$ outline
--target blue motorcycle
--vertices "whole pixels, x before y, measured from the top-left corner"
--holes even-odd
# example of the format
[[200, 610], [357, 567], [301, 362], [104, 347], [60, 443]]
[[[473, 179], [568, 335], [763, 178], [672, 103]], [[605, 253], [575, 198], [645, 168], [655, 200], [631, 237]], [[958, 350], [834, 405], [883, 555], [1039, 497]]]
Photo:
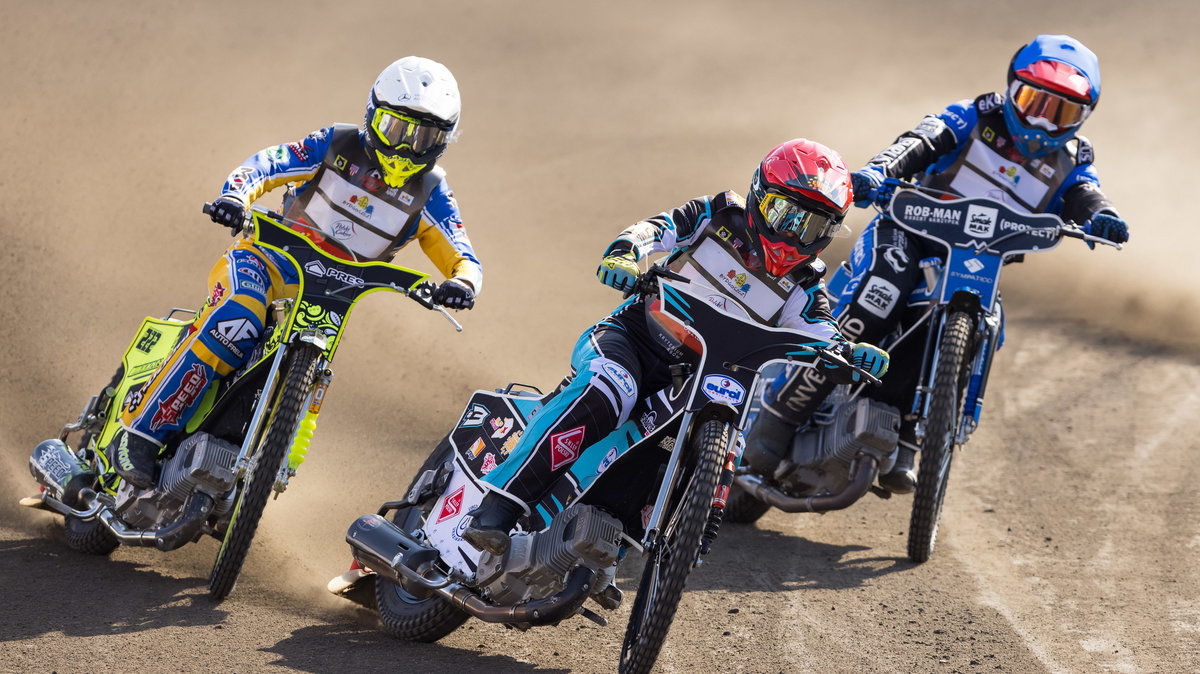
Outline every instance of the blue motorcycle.
[[[1055, 248], [1064, 236], [1119, 247], [1051, 214], [1025, 214], [989, 197], [964, 198], [890, 178], [884, 184], [895, 191], [884, 214], [908, 232], [939, 244], [946, 253], [919, 261], [925, 278], [910, 295], [904, 328], [879, 345], [894, 352], [903, 341], [925, 334], [912, 408], [906, 412], [916, 419], [916, 440], [921, 449], [908, 538], [908, 556], [915, 562], [925, 562], [933, 552], [955, 447], [964, 445], [978, 426], [988, 377], [995, 352], [1003, 341], [1004, 317], [999, 288], [1000, 269], [1008, 262]], [[748, 523], [762, 516], [772, 506], [788, 512], [821, 512], [848, 507], [869, 491], [886, 498], [891, 494], [870, 485], [876, 475], [890, 469], [895, 457], [902, 411], [861, 395], [862, 391], [839, 385], [811, 421], [797, 429], [790, 455], [773, 475], [765, 477], [739, 470], [725, 513], [727, 520]], [[831, 302], [850, 293], [850, 267], [844, 262], [827, 283]]]

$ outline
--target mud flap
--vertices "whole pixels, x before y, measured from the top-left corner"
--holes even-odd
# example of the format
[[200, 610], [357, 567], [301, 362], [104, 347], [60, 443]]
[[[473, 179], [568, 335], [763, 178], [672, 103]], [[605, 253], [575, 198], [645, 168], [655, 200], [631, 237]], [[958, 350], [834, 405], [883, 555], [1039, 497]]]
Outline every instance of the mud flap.
[[123, 377], [117, 387], [114, 397], [114, 403], [110, 407], [105, 427], [97, 441], [97, 447], [106, 447], [119, 428], [118, 422], [131, 391], [144, 385], [170, 355], [189, 323], [172, 320], [146, 317], [123, 356]]

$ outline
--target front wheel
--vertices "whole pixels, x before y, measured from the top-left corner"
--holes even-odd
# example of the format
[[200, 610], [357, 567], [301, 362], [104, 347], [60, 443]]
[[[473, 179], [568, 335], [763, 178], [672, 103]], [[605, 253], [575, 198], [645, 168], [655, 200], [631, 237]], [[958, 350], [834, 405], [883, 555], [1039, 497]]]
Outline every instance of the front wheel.
[[648, 551], [649, 557], [644, 568], [624, 640], [619, 670], [623, 674], [650, 672], [665, 640], [682, 595], [685, 581], [698, 556], [702, 535], [709, 515], [726, 454], [729, 426], [722, 422], [714, 420], [703, 423], [689, 447], [679, 482], [681, 487], [670, 501], [667, 519], [655, 545]]
[[[408, 592], [398, 584], [378, 575], [375, 580], [375, 598], [382, 631], [396, 638], [422, 642], [434, 642], [451, 633], [465, 622], [469, 616], [439, 595], [420, 597]], [[410, 506], [396, 510], [392, 521], [405, 532], [411, 532], [422, 526], [426, 514], [418, 506]], [[434, 470], [451, 458], [453, 449], [446, 439], [425, 461], [410, 484], [410, 491], [425, 470]], [[428, 508], [437, 499], [431, 499]]]
[[219, 551], [211, 572], [208, 585], [210, 596], [217, 601], [224, 599], [235, 585], [269, 497], [296, 432], [302, 412], [314, 380], [321, 351], [308, 343], [298, 343], [293, 347], [273, 406], [269, 414], [267, 430], [259, 449], [254, 471], [244, 479]]
[[971, 316], [961, 312], [953, 312], [947, 319], [940, 343], [938, 360], [926, 434], [921, 451], [917, 485], [914, 495], [908, 540], [908, 556], [913, 562], [922, 563], [929, 559], [935, 547], [941, 513], [948, 483], [964, 390], [962, 376], [973, 327]]

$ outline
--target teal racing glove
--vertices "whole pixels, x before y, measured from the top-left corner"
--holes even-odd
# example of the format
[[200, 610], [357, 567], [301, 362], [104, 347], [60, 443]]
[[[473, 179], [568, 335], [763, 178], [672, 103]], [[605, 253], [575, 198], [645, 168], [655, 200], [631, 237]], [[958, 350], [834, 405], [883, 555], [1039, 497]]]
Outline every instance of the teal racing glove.
[[[891, 358], [887, 352], [873, 345], [866, 343], [856, 343], [851, 350], [849, 360], [853, 365], [866, 371], [876, 378], [882, 378], [888, 370]], [[852, 372], [853, 381], [860, 381], [861, 375], [857, 372]]]

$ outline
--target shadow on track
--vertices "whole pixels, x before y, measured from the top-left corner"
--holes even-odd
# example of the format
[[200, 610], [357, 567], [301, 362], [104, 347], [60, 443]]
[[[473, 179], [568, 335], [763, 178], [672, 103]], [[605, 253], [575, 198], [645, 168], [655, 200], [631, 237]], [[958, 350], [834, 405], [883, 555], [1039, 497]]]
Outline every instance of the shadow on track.
[[[318, 625], [298, 629], [272, 647], [260, 650], [279, 655], [280, 659], [270, 664], [293, 670], [318, 673], [343, 670], [352, 659], [355, 672], [395, 672], [411, 667], [416, 671], [425, 672], [532, 672], [551, 674], [567, 674], [570, 670], [545, 668], [506, 656], [486, 654], [439, 644], [428, 644], [399, 641], [379, 632], [373, 625], [373, 615], [361, 610], [361, 625], [338, 624]], [[477, 649], [487, 649], [487, 643], [479, 643]]]
[[213, 608], [204, 589], [206, 579], [193, 577], [181, 578], [166, 576], [140, 564], [84, 555], [67, 549], [64, 541], [43, 534], [39, 537], [0, 541], [0, 577], [6, 579], [5, 604], [19, 610], [7, 610], [0, 614], [0, 641], [20, 641], [53, 632], [82, 637], [134, 633], [166, 627], [189, 627], [221, 624], [228, 612]]

